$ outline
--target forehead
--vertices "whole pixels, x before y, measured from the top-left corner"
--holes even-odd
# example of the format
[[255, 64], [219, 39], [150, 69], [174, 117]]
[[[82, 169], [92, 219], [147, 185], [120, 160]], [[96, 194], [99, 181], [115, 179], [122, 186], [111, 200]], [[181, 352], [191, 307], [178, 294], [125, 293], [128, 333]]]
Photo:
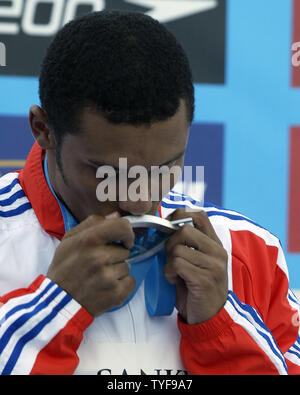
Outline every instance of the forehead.
[[185, 148], [187, 140], [189, 128], [185, 103], [182, 101], [176, 114], [167, 120], [154, 123], [149, 126], [142, 125], [136, 126], [124, 124], [118, 125], [111, 123], [98, 113], [89, 109], [85, 109], [82, 114], [80, 132], [78, 135], [68, 135], [69, 142], [77, 153], [83, 158], [93, 159], [112, 164], [118, 161], [120, 157], [124, 157], [128, 158], [128, 163], [132, 162], [132, 164], [140, 163], [159, 164], [162, 159], [167, 159], [176, 155]]

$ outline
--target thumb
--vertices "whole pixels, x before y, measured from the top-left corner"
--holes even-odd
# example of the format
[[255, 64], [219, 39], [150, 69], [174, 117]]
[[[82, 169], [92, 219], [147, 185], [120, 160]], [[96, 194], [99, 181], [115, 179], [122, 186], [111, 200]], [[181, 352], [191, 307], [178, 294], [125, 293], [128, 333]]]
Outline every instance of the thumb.
[[104, 217], [96, 214], [91, 215], [84, 220], [65, 234], [63, 238], [64, 240], [74, 236], [75, 235], [94, 226], [95, 226], [102, 222], [106, 219], [121, 218], [121, 216], [119, 212], [114, 212], [110, 214], [109, 214]]
[[165, 217], [170, 221], [176, 221], [174, 220], [184, 219], [189, 217], [193, 217], [194, 216], [190, 214], [193, 213], [200, 211], [198, 210], [191, 210], [189, 207], [188, 209], [184, 207], [174, 210], [169, 216]]

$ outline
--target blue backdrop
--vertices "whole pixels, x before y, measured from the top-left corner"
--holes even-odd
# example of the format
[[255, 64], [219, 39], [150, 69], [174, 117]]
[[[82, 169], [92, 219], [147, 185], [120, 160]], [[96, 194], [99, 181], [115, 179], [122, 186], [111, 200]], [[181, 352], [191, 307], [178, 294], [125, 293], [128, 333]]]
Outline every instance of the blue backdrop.
[[[206, 164], [206, 181], [208, 185], [206, 199], [241, 212], [269, 229], [280, 238], [285, 251], [289, 267], [291, 284], [294, 289], [300, 289], [300, 254], [287, 253], [289, 159], [289, 134], [291, 125], [300, 125], [300, 90], [291, 86], [291, 53], [293, 0], [227, 0], [227, 16], [225, 84], [196, 84], [196, 114], [191, 133], [191, 142], [187, 153], [186, 164]], [[32, 77], [0, 77], [0, 160], [9, 159], [25, 159], [32, 142], [27, 121], [28, 110], [31, 104], [39, 103], [37, 79]]]

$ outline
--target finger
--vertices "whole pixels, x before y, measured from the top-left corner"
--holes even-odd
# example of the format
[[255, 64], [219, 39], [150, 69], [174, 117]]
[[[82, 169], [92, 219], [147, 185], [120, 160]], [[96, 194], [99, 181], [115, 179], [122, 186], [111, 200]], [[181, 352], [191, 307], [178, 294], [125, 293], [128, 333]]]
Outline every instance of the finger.
[[197, 267], [199, 267], [206, 270], [211, 270], [214, 266], [211, 260], [208, 255], [205, 254], [200, 251], [195, 250], [183, 245], [179, 244], [174, 247], [174, 248], [171, 255], [170, 256], [171, 259], [177, 258], [181, 258], [185, 260], [191, 264]]
[[85, 243], [92, 245], [106, 245], [113, 242], [117, 241], [121, 241], [128, 250], [133, 246], [135, 237], [133, 231], [132, 226], [128, 220], [124, 218], [118, 218], [116, 219], [105, 219], [97, 224], [89, 228], [84, 230], [81, 235]]
[[172, 221], [175, 220], [191, 217], [193, 221], [195, 228], [199, 230], [205, 234], [210, 238], [218, 243], [222, 245], [222, 244], [215, 231], [205, 211], [203, 210], [193, 210], [189, 208], [182, 208], [178, 209], [169, 216], [166, 218]]
[[99, 265], [96, 267], [94, 265], [93, 271], [97, 274], [98, 282], [101, 283], [101, 288], [111, 291], [113, 287], [118, 287], [120, 281], [129, 276], [130, 276], [130, 272], [129, 265], [125, 262], [115, 264], [106, 266]]
[[220, 254], [218, 257], [216, 255], [213, 260], [210, 256], [198, 251], [190, 249], [186, 246], [180, 245], [176, 245], [173, 251], [173, 255], [168, 257], [166, 266], [169, 265], [170, 269], [174, 265], [174, 261], [178, 263], [179, 262], [183, 261], [201, 270], [202, 274], [207, 274], [212, 273], [215, 280], [222, 280], [223, 278], [227, 278], [227, 254], [224, 249], [219, 248]]
[[201, 251], [208, 254], [213, 253], [214, 249], [216, 245], [214, 241], [212, 240], [206, 235], [197, 229], [192, 227], [188, 225], [184, 225], [184, 226], [175, 232], [168, 240], [165, 245], [167, 255], [172, 255], [172, 251], [175, 247], [175, 246], [179, 244], [194, 248], [199, 251]]
[[121, 218], [121, 216], [119, 212], [114, 212], [109, 214], [104, 217], [96, 214], [91, 215], [84, 220], [65, 234], [64, 239], [71, 237], [78, 233], [95, 226], [99, 224], [105, 220], [106, 219]]
[[92, 261], [102, 263], [108, 265], [112, 265], [117, 263], [126, 261], [126, 259], [128, 259], [130, 255], [130, 250], [125, 248], [125, 247], [116, 244], [116, 245], [99, 246], [90, 248], [88, 259]]
[[182, 279], [186, 283], [192, 283], [199, 282], [199, 278], [203, 272], [207, 272], [207, 270], [203, 270], [200, 268], [193, 265], [183, 258], [181, 257], [176, 257], [169, 260], [168, 261], [164, 268], [164, 274], [168, 281], [172, 284], [177, 285]]
[[222, 244], [215, 231], [212, 225], [206, 212], [202, 210], [194, 213], [193, 212], [191, 216], [193, 219], [193, 221], [195, 228], [199, 230], [205, 234], [211, 239], [218, 243], [218, 244], [222, 245]]
[[128, 275], [113, 283], [113, 284], [108, 287], [108, 289], [110, 292], [109, 301], [109, 305], [107, 306], [107, 310], [108, 310], [113, 307], [119, 306], [119, 307], [123, 305], [126, 300], [132, 293], [135, 290], [136, 282], [133, 276]]
[[119, 218], [121, 218], [121, 214], [120, 213], [115, 211], [116, 212], [113, 212], [105, 216], [106, 219]]
[[[166, 278], [171, 284], [176, 285], [180, 284], [183, 281], [179, 274], [174, 265], [174, 258], [170, 259], [169, 257], [167, 261], [167, 262], [163, 269], [163, 272]], [[186, 264], [186, 262], [183, 258], [177, 257], [175, 263], [176, 265], [177, 263], [179, 267], [180, 264]]]
[[[130, 275], [128, 275], [119, 280], [119, 286], [118, 288], [122, 294], [120, 300], [121, 298], [121, 303], [117, 305], [122, 305], [129, 296], [134, 292], [136, 285], [136, 281], [134, 277]], [[118, 292], [116, 292], [116, 296], [118, 300], [119, 299], [118, 294]]]
[[192, 217], [188, 214], [190, 214], [190, 212], [188, 212], [187, 208], [181, 208], [177, 209], [167, 217], [168, 220], [173, 221], [185, 218]]
[[65, 234], [63, 239], [66, 239], [72, 237], [77, 234], [82, 232], [90, 228], [95, 226], [104, 221], [105, 218], [101, 216], [94, 214], [93, 214], [80, 223], [76, 226], [70, 230]]
[[112, 265], [112, 269], [113, 269], [115, 277], [117, 280], [121, 280], [130, 275], [130, 269], [128, 264], [124, 262], [121, 263], [119, 263]]

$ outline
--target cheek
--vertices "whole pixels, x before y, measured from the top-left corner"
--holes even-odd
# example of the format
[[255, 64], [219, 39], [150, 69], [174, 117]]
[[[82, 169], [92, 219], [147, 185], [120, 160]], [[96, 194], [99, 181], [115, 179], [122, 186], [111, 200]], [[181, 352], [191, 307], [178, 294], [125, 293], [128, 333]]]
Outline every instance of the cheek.
[[77, 193], [77, 196], [85, 200], [96, 200], [96, 189], [97, 185], [96, 170], [92, 167], [84, 165], [70, 164], [66, 175], [68, 180], [69, 187], [72, 189], [73, 193]]

